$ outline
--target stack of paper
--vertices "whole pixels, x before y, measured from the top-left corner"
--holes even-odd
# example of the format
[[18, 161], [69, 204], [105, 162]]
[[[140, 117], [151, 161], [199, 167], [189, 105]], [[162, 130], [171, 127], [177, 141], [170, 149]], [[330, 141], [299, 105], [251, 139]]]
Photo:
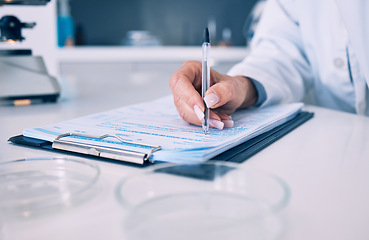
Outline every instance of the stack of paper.
[[[206, 136], [201, 127], [188, 124], [180, 118], [173, 103], [172, 95], [155, 101], [138, 104], [62, 122], [42, 127], [24, 130], [23, 135], [29, 137], [52, 141], [58, 136], [65, 133], [81, 133], [92, 135], [115, 134], [128, 141], [157, 145], [160, 145], [162, 149], [153, 154], [152, 160], [156, 161], [177, 162], [199, 162], [207, 160], [243, 142], [269, 130], [293, 118], [301, 109], [303, 104], [299, 103], [271, 106], [259, 109], [239, 110], [232, 115], [235, 124], [233, 128], [219, 130], [211, 128]], [[106, 146], [121, 149], [126, 149], [130, 145], [113, 139], [106, 139], [98, 141], [86, 138], [74, 138], [69, 141], [81, 141], [100, 146]]]

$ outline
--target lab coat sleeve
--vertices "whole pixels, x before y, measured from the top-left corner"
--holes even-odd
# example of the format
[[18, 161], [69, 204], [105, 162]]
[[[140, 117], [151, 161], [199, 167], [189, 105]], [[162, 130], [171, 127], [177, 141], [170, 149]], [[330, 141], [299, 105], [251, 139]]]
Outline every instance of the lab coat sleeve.
[[304, 96], [306, 88], [308, 88], [312, 81], [312, 73], [309, 63], [305, 54], [300, 32], [298, 20], [298, 9], [295, 0], [269, 0], [266, 5], [258, 26], [254, 37], [252, 41], [249, 55], [240, 63], [236, 65], [230, 70], [228, 74], [233, 75], [242, 75], [256, 80], [262, 84], [266, 93], [266, 98], [262, 106], [273, 104], [293, 102], [302, 100]]

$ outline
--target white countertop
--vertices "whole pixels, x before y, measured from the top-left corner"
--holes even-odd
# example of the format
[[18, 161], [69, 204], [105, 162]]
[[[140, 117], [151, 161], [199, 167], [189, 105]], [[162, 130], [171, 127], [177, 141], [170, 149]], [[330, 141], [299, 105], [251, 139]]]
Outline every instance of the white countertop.
[[[315, 117], [241, 164], [259, 168], [277, 174], [287, 182], [291, 190], [291, 199], [284, 212], [287, 220], [285, 239], [295, 240], [328, 239], [342, 240], [347, 239], [369, 239], [369, 230], [367, 226], [369, 219], [369, 118], [312, 106], [304, 108], [315, 113]], [[146, 81], [141, 85], [137, 85], [137, 81], [129, 81], [136, 76], [126, 76], [126, 81], [117, 81], [118, 77], [105, 79], [100, 82], [89, 82], [89, 79], [75, 79], [70, 81], [68, 93], [59, 103], [18, 107], [4, 106], [0, 107], [0, 162], [26, 158], [57, 156], [62, 154], [14, 145], [7, 142], [7, 138], [21, 133], [24, 128], [35, 127], [117, 107], [156, 98], [170, 93], [167, 82], [167, 75]], [[34, 219], [11, 224], [0, 227], [0, 239], [51, 239], [55, 240], [60, 239], [126, 239], [122, 224], [127, 212], [118, 204], [114, 193], [117, 182], [124, 176], [140, 171], [139, 167], [123, 164], [118, 164], [84, 158], [99, 165], [101, 172], [98, 195], [89, 201], [65, 211]]]
[[[106, 62], [104, 61], [113, 62], [117, 61], [124, 62], [133, 62], [137, 61], [142, 62], [170, 62], [172, 61], [181, 62], [192, 59], [193, 60], [201, 60], [201, 52], [202, 54], [201, 46], [197, 47], [172, 47], [168, 46], [162, 47], [137, 47], [115, 46], [108, 47], [104, 46], [105, 47], [70, 47], [58, 48], [57, 53], [58, 59], [60, 63], [67, 62]], [[244, 47], [211, 47], [211, 58], [217, 61], [224, 62], [237, 62], [242, 60], [247, 54], [247, 49]]]

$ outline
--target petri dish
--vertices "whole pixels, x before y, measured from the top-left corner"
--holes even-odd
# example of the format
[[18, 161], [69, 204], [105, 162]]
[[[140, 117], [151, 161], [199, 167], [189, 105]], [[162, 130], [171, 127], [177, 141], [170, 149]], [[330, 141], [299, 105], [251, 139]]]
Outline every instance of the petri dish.
[[64, 158], [34, 158], [30, 159], [24, 159], [0, 163], [0, 212], [8, 219], [13, 219], [28, 218], [59, 210], [70, 207], [91, 197], [100, 174], [100, 170], [98, 166], [90, 162], [79, 160]]
[[290, 192], [287, 184], [279, 177], [254, 168], [226, 162], [210, 161], [202, 164], [161, 164], [145, 169], [137, 174], [121, 179], [116, 188], [116, 196], [118, 201], [128, 213], [124, 221], [123, 228], [129, 239], [251, 239], [257, 240], [276, 239], [283, 234], [283, 224], [282, 211], [288, 203]]

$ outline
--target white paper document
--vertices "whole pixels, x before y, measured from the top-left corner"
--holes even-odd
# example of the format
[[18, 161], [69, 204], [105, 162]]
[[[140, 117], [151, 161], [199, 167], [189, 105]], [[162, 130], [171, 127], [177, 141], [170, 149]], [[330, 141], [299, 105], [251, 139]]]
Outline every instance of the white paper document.
[[[153, 161], [182, 162], [188, 163], [205, 161], [233, 147], [267, 131], [293, 118], [301, 109], [303, 104], [299, 103], [271, 106], [265, 108], [241, 110], [235, 112], [232, 116], [235, 127], [221, 130], [211, 128], [206, 136], [201, 127], [189, 124], [181, 119], [173, 103], [172, 95], [150, 102], [142, 103], [91, 115], [37, 128], [27, 129], [23, 131], [23, 136], [52, 141], [58, 136], [65, 133], [79, 133], [98, 136], [106, 134], [112, 134], [117, 135], [126, 140], [141, 143], [157, 145], [161, 145], [161, 150], [154, 153], [151, 157]], [[103, 146], [121, 149], [127, 149], [131, 148], [130, 144], [120, 142], [114, 139], [93, 140], [88, 138], [74, 137], [70, 137], [70, 141], [83, 141], [98, 146]]]

